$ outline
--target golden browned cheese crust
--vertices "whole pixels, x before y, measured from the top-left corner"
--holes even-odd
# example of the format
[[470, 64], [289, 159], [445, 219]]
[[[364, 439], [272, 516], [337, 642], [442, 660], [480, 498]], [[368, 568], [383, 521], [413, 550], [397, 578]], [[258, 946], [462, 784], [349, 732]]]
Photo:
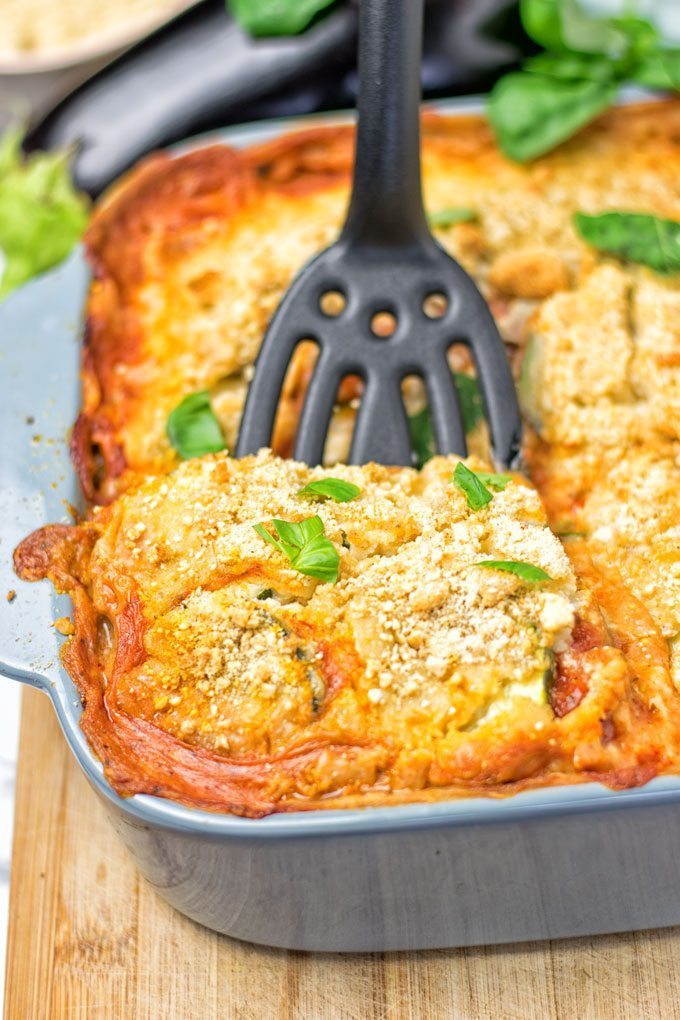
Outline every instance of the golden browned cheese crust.
[[[114, 786], [124, 793], [155, 792], [206, 807], [253, 815], [279, 810], [419, 800], [597, 778], [612, 786], [627, 786], [679, 769], [680, 639], [680, 280], [599, 255], [573, 231], [572, 213], [619, 209], [680, 219], [680, 101], [614, 109], [556, 152], [525, 167], [502, 158], [482, 118], [425, 118], [424, 153], [426, 204], [433, 213], [454, 206], [473, 208], [476, 219], [436, 231], [440, 241], [467, 266], [487, 295], [518, 372], [526, 428], [525, 461], [559, 541], [548, 530], [535, 494], [518, 479], [476, 514], [449, 480], [454, 464], [437, 458], [422, 472], [333, 467], [363, 489], [358, 502], [316, 506], [341, 557], [340, 582], [329, 586], [299, 575], [251, 529], [259, 521], [306, 517], [295, 496], [309, 469], [267, 454], [239, 463], [222, 454], [180, 465], [165, 433], [168, 414], [189, 393], [206, 389], [230, 446], [235, 437], [250, 369], [272, 310], [296, 270], [336, 234], [347, 198], [351, 129], [314, 129], [238, 153], [218, 145], [176, 158], [156, 155], [131, 173], [97, 209], [87, 240], [94, 277], [87, 308], [83, 411], [74, 429], [73, 452], [87, 497], [105, 505], [75, 529], [47, 528], [19, 548], [16, 561], [23, 576], [49, 577], [75, 597], [75, 630], [64, 657], [85, 698], [83, 725]], [[288, 456], [312, 361], [308, 347], [299, 356], [287, 381], [273, 446]], [[519, 559], [544, 566], [554, 580], [537, 588], [474, 567], [475, 558]], [[359, 389], [350, 382], [340, 394], [328, 460], [343, 460]], [[453, 367], [470, 370], [465, 357], [455, 352]], [[483, 430], [472, 445], [484, 452]]]
[[[77, 526], [39, 531], [18, 549], [17, 562], [25, 577], [46, 574], [76, 598], [76, 632], [67, 645], [66, 662], [85, 698], [83, 726], [115, 786], [124, 792], [160, 792], [195, 804], [250, 814], [312, 807], [439, 798], [457, 793], [507, 792], [525, 785], [597, 778], [614, 786], [641, 781], [669, 766], [677, 750], [678, 718], [663, 641], [644, 609], [584, 560], [580, 588], [568, 557], [548, 526], [538, 495], [518, 476], [477, 513], [451, 479], [456, 459], [434, 458], [421, 472], [377, 466], [333, 468], [336, 475], [359, 486], [359, 497], [345, 504], [328, 500], [310, 507], [298, 490], [328, 472], [265, 453], [236, 461], [223, 454], [188, 461], [170, 475], [149, 480]], [[316, 510], [341, 557], [337, 585], [299, 574], [252, 526], [272, 517], [299, 522]], [[486, 559], [530, 562], [551, 577], [540, 585], [478, 564]], [[597, 602], [598, 584], [615, 593], [605, 629]]]

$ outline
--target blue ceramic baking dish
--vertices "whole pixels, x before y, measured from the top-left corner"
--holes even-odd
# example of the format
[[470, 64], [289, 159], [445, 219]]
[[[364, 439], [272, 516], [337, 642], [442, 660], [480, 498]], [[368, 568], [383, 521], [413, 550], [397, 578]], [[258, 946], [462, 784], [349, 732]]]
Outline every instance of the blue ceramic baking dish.
[[[425, 805], [289, 814], [256, 820], [206, 813], [146, 795], [123, 800], [109, 787], [79, 728], [80, 700], [58, 660], [60, 638], [50, 623], [70, 611], [68, 600], [54, 596], [50, 585], [20, 583], [11, 570], [11, 551], [25, 534], [46, 522], [66, 519], [64, 501], [79, 503], [77, 484], [67, 456], [66, 435], [79, 406], [78, 370], [81, 309], [89, 277], [79, 251], [66, 264], [15, 294], [0, 307], [0, 675], [39, 687], [51, 698], [65, 737], [93, 789], [105, 805], [113, 825], [147, 879], [174, 907], [210, 928], [249, 941], [304, 950], [357, 951], [450, 947], [639, 929], [680, 924], [680, 778], [656, 779], [644, 788], [615, 793], [595, 784], [521, 793], [507, 799], [477, 799]], [[283, 129], [281, 124], [225, 133], [231, 143], [241, 144]], [[9, 604], [4, 595], [13, 588], [18, 596]]]

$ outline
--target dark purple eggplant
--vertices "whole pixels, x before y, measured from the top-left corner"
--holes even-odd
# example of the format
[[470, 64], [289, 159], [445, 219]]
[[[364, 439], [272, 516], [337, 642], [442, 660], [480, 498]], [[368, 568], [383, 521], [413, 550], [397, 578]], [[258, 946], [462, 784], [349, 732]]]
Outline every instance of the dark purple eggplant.
[[[117, 58], [65, 98], [28, 132], [26, 150], [75, 146], [74, 175], [76, 186], [95, 196], [145, 153], [205, 130], [251, 120], [353, 106], [355, 97], [356, 6], [339, 2], [298, 37], [254, 39], [247, 35], [226, 11], [224, 0], [205, 0]], [[516, 46], [486, 39], [479, 27], [492, 16], [512, 14], [510, 0], [435, 0], [429, 7], [426, 21], [423, 84], [426, 97], [471, 92], [485, 87], [497, 77], [498, 69], [517, 58]], [[501, 34], [508, 36], [507, 16]]]

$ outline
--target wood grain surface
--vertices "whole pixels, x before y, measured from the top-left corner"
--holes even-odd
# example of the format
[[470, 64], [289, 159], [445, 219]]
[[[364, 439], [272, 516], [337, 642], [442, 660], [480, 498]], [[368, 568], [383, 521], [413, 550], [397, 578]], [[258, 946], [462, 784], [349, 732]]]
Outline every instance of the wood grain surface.
[[403, 954], [322, 955], [270, 950], [237, 942], [204, 930], [168, 907], [141, 878], [111, 829], [100, 806], [69, 754], [46, 696], [27, 689], [23, 706], [12, 875], [5, 1020], [290, 1020], [597, 1020], [680, 1020], [680, 929], [513, 946]]

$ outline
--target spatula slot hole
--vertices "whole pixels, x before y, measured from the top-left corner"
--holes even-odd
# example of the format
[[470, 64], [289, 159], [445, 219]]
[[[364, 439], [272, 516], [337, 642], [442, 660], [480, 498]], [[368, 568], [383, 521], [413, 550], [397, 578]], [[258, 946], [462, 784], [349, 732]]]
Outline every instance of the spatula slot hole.
[[390, 337], [395, 333], [397, 326], [397, 318], [393, 313], [387, 310], [383, 310], [375, 313], [370, 320], [370, 327], [374, 336], [380, 339], [386, 339]]
[[447, 353], [447, 360], [454, 378], [460, 408], [468, 443], [472, 445], [472, 452], [486, 460], [491, 460], [492, 454], [484, 404], [480, 385], [478, 381], [479, 370], [471, 350], [466, 344], [457, 343], [450, 346]]
[[427, 294], [423, 301], [422, 309], [426, 317], [435, 320], [443, 318], [447, 313], [449, 305], [448, 299], [445, 294], [437, 291]]
[[336, 318], [342, 314], [346, 307], [347, 301], [345, 295], [341, 292], [337, 290], [329, 290], [322, 294], [319, 301], [319, 306], [322, 314], [330, 318]]
[[309, 383], [319, 355], [318, 344], [312, 338], [304, 338], [297, 345], [294, 351], [285, 376], [278, 402], [272, 437], [272, 445], [276, 453], [285, 457], [292, 456], [294, 443], [296, 438], [299, 418]]
[[346, 375], [340, 382], [337, 393], [332, 417], [327, 434], [324, 448], [323, 462], [326, 466], [348, 461], [351, 445], [352, 437], [361, 400], [364, 385], [360, 375]]

